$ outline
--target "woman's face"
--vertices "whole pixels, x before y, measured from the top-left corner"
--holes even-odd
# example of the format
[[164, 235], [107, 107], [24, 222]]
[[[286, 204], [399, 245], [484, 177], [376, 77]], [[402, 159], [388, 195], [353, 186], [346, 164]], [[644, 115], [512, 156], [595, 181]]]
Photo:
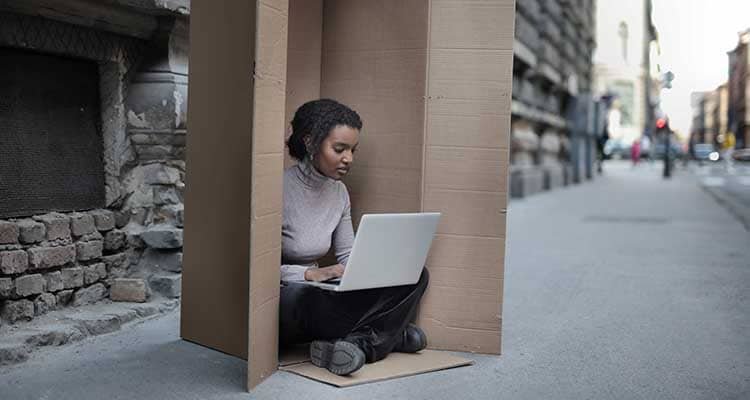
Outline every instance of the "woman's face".
[[339, 180], [348, 173], [351, 166], [354, 160], [354, 154], [357, 149], [358, 144], [359, 130], [350, 127], [345, 125], [338, 125], [331, 130], [326, 138], [322, 143], [318, 152], [315, 156], [313, 163], [318, 170], [324, 175], [335, 180]]

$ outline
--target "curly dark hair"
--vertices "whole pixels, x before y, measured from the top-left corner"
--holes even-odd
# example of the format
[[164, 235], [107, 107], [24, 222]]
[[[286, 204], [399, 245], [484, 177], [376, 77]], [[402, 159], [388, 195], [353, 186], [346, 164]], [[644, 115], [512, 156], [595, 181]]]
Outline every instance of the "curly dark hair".
[[291, 122], [292, 133], [287, 142], [290, 156], [300, 161], [304, 160], [308, 155], [308, 149], [305, 145], [304, 137], [310, 134], [310, 150], [313, 155], [317, 153], [322, 143], [333, 129], [340, 124], [358, 130], [362, 130], [362, 122], [357, 112], [342, 104], [332, 99], [320, 99], [307, 102], [297, 109]]

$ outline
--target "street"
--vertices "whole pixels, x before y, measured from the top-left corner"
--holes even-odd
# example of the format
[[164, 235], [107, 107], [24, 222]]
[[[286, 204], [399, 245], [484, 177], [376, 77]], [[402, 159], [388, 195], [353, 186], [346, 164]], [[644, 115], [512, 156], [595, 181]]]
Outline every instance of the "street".
[[729, 166], [723, 162], [718, 163], [712, 163], [701, 166], [693, 166], [696, 175], [700, 177], [701, 184], [705, 190], [711, 194], [731, 212], [742, 221], [746, 228], [750, 231], [750, 163], [746, 162], [741, 163], [735, 162]]
[[[477, 362], [472, 366], [342, 389], [335, 388], [284, 372], [277, 372], [250, 394], [244, 393], [245, 365], [243, 361], [178, 339], [178, 312], [144, 322], [121, 332], [95, 337], [62, 348], [41, 350], [26, 363], [0, 369], [0, 398], [4, 400], [27, 399], [319, 399], [383, 398], [405, 399], [750, 399], [750, 234], [736, 215], [703, 189], [707, 178], [720, 179], [718, 170], [679, 167], [671, 180], [662, 180], [660, 163], [633, 168], [623, 161], [604, 164], [604, 174], [593, 181], [514, 201], [509, 207], [503, 318], [503, 356], [465, 355]], [[741, 197], [749, 187], [741, 174], [732, 176], [727, 190]]]

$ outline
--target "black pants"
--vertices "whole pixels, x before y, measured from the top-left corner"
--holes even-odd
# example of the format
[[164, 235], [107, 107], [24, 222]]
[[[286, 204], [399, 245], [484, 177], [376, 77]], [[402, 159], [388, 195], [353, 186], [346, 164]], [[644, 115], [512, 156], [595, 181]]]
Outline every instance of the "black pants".
[[302, 283], [286, 282], [282, 284], [280, 297], [280, 341], [282, 346], [318, 340], [331, 340], [342, 339], [357, 345], [364, 351], [368, 364], [384, 358], [393, 350], [405, 328], [415, 317], [417, 306], [428, 285], [429, 273], [424, 269], [418, 283], [410, 285], [343, 292], [329, 291]]

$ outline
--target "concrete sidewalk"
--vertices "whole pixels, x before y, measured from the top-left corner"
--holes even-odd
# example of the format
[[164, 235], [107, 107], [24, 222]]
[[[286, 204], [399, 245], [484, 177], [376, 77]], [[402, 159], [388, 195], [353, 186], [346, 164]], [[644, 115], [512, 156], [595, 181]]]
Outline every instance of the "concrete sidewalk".
[[502, 357], [467, 355], [477, 361], [473, 366], [340, 390], [279, 371], [251, 394], [243, 393], [244, 361], [178, 340], [178, 317], [174, 313], [119, 332], [86, 340], [67, 347], [40, 351], [29, 362], [0, 370], [0, 399], [296, 399], [386, 398], [391, 399], [586, 399], [750, 399], [750, 235], [739, 222], [701, 189], [696, 178], [679, 169], [671, 181], [662, 181], [659, 165], [631, 168], [624, 164], [605, 164], [605, 175], [592, 182], [531, 197], [511, 204], [509, 214]]

